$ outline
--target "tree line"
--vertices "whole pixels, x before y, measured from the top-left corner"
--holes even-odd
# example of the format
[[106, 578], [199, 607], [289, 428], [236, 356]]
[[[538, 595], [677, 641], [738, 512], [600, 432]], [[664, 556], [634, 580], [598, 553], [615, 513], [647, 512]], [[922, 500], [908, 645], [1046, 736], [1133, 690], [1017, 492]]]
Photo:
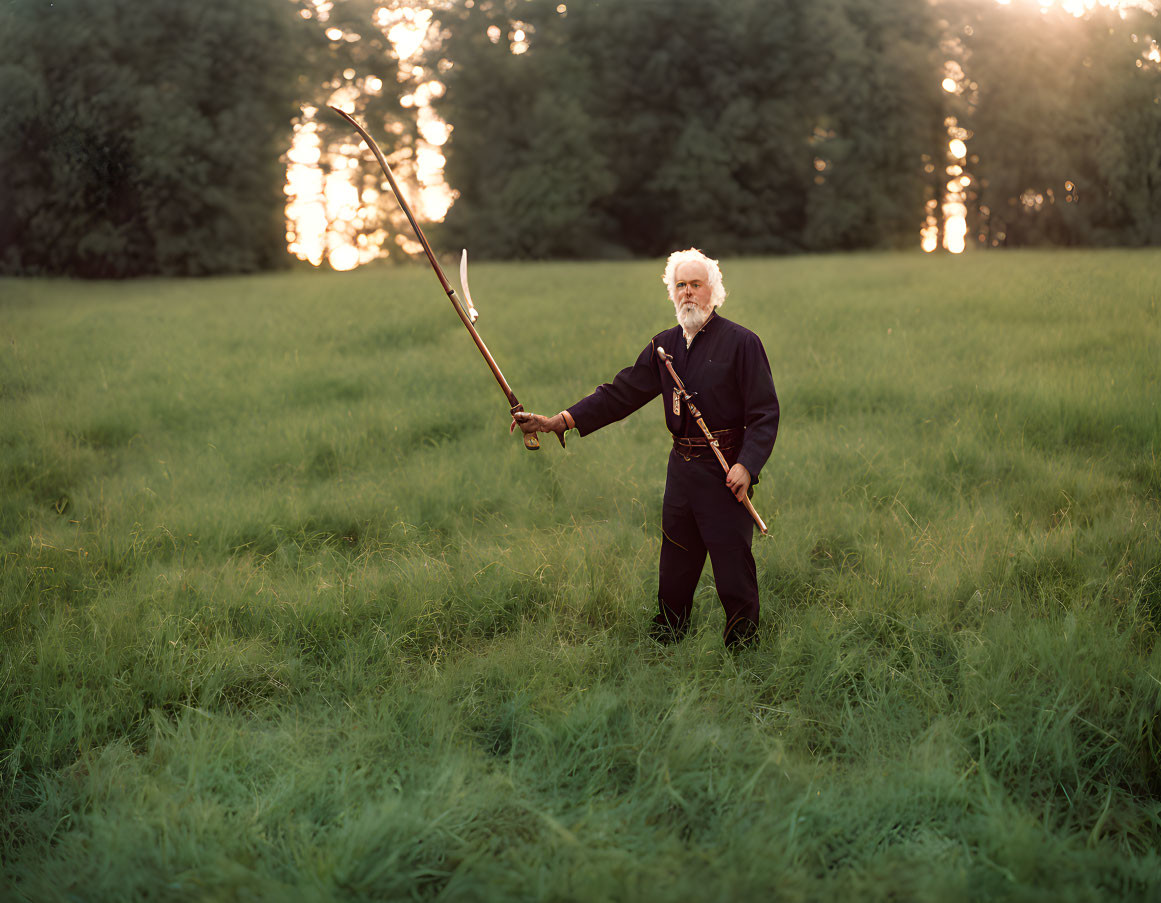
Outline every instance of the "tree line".
[[[623, 252], [653, 256], [679, 245], [699, 244], [722, 253], [760, 253], [895, 246], [915, 243], [927, 190], [921, 160], [939, 153], [943, 133], [935, 25], [927, 0], [808, 0], [780, 3], [745, 0], [602, 1], [597, 3], [532, 0], [516, 3], [459, 3], [445, 52], [453, 62], [441, 111], [455, 127], [447, 151], [447, 178], [461, 194], [448, 216], [445, 231], [452, 241], [471, 241], [480, 251], [502, 257], [592, 256]], [[514, 55], [508, 43], [516, 17], [527, 38], [527, 51]]]
[[[605, 0], [564, 4], [549, 0], [461, 0], [452, 11], [445, 115], [456, 127], [447, 150], [449, 182], [461, 193], [443, 230], [448, 237], [500, 257], [583, 257], [627, 252], [655, 256], [676, 245], [701, 244], [720, 253], [756, 253], [912, 246], [927, 210], [939, 210], [953, 178], [966, 181], [968, 245], [999, 248], [1032, 245], [1137, 245], [1161, 243], [1161, 36], [1154, 11], [1096, 7], [1082, 17], [1029, 0], [1001, 4], [971, 0], [788, 0], [776, 4], [759, 0]], [[967, 137], [964, 160], [948, 152], [951, 135]], [[524, 52], [512, 53], [515, 27], [524, 35]]]
[[[0, 7], [0, 78], [5, 100], [0, 106], [0, 273], [22, 275], [58, 274], [102, 278], [157, 274], [178, 276], [257, 271], [287, 266], [286, 155], [304, 104], [320, 105], [344, 81], [342, 72], [390, 56], [390, 42], [371, 28], [358, 43], [328, 38], [326, 28], [347, 29], [350, 20], [369, 21], [371, 2], [339, 2], [324, 27], [310, 0], [196, 0], [10, 0]], [[381, 123], [403, 112], [396, 95], [361, 98], [357, 112]], [[348, 135], [332, 134], [329, 141], [350, 140]]]
[[0, 173], [4, 197], [0, 209], [0, 269], [7, 273], [114, 277], [155, 273], [188, 275], [255, 270], [279, 266], [286, 255], [282, 200], [282, 141], [302, 90], [297, 63], [311, 34], [298, 27], [286, 0], [167, 2], [163, 0], [14, 0], [0, 12], [0, 78], [6, 101], [0, 105]]
[[941, 7], [955, 40], [945, 43], [949, 58], [960, 61], [967, 84], [947, 101], [949, 110], [970, 130], [976, 188], [969, 196], [969, 234], [983, 246], [1088, 245], [1140, 246], [1161, 244], [1161, 46], [1161, 23], [1154, 12], [1140, 8], [1113, 9], [1099, 5], [1080, 19], [1055, 6], [1042, 11], [1033, 3], [983, 4], [961, 0]]
[[[445, 176], [459, 196], [432, 240], [494, 258], [599, 257], [660, 254], [678, 245], [698, 245], [716, 254], [778, 253], [911, 246], [927, 213], [944, 199], [950, 164], [964, 172], [969, 242], [988, 247], [1045, 244], [1158, 244], [1161, 240], [1161, 84], [1158, 18], [1148, 10], [1095, 8], [1081, 18], [1025, 0], [1004, 5], [963, 0], [454, 0], [425, 4], [436, 9], [425, 65], [447, 88], [435, 107], [452, 126]], [[415, 118], [398, 100], [415, 87], [397, 75], [390, 42], [372, 19], [381, 5], [365, 0], [336, 0], [324, 25], [309, 0], [206, 0], [184, 5], [167, 0], [12, 0], [0, 12], [0, 188], [0, 273], [106, 277], [244, 272], [286, 265], [285, 154], [305, 103], [320, 109], [334, 90], [378, 71], [384, 89], [359, 93], [356, 107], [389, 152], [406, 158], [416, 136]], [[949, 122], [968, 137], [965, 160], [948, 158]], [[319, 118], [328, 148], [351, 140], [339, 124]], [[379, 224], [392, 222], [389, 196]]]

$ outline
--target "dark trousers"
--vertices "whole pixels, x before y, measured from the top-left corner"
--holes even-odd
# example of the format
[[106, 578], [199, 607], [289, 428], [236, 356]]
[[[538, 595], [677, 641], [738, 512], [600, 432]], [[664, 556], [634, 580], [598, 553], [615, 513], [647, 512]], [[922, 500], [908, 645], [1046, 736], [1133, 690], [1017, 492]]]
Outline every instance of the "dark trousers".
[[659, 571], [659, 613], [654, 621], [681, 635], [688, 627], [694, 594], [708, 551], [713, 569], [715, 584], [726, 615], [725, 641], [745, 639], [752, 635], [758, 623], [759, 605], [755, 563], [751, 550], [754, 523], [745, 508], [725, 485], [725, 473], [716, 458], [687, 460], [675, 450], [670, 454], [662, 516], [663, 535]]

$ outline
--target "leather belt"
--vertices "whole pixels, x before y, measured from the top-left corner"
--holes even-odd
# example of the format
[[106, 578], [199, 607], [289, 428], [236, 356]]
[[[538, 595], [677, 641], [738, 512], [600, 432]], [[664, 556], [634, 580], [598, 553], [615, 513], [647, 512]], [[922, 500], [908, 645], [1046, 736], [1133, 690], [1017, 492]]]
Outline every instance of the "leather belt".
[[[673, 447], [685, 460], [694, 459], [711, 458], [715, 457], [707, 439], [702, 437], [673, 437]], [[711, 432], [719, 448], [727, 458], [732, 457], [728, 452], [735, 451], [740, 447], [744, 434], [744, 428], [735, 428]]]

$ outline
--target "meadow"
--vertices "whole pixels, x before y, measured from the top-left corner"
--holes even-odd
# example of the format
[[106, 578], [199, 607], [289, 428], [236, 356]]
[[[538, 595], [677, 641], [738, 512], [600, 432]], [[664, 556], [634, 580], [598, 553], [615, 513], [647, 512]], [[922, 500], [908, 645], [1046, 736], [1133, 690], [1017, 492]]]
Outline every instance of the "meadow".
[[[508, 431], [507, 405], [429, 270], [408, 266], [181, 281], [0, 280], [0, 898], [40, 901], [111, 900], [1052, 900], [1157, 899], [1161, 892], [1161, 343], [1159, 251], [858, 255], [722, 261], [730, 295], [722, 312], [763, 336], [782, 405], [781, 434], [753, 499], [771, 534], [754, 538], [763, 608], [757, 645], [734, 655], [721, 648], [722, 611], [706, 568], [687, 640], [663, 649], [645, 636], [654, 601], [667, 438], [657, 404], [597, 434], [530, 453]], [[672, 320], [657, 261], [473, 266], [480, 330], [526, 408], [552, 414], [608, 379]]]

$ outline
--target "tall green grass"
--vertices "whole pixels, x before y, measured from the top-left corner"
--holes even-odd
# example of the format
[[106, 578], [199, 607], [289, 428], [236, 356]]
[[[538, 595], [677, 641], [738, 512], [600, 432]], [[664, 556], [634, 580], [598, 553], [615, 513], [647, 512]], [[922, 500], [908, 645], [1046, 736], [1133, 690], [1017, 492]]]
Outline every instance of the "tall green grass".
[[[764, 607], [758, 645], [734, 657], [721, 648], [722, 614], [707, 573], [695, 600], [695, 631], [678, 647], [661, 649], [644, 637], [654, 600], [667, 437], [655, 406], [594, 436], [528, 454], [508, 432], [507, 405], [427, 270], [404, 268], [177, 282], [0, 281], [0, 847], [5, 895], [34, 900], [642, 899], [1115, 899], [1161, 895], [1161, 528], [1161, 255], [1151, 251], [836, 257], [726, 261], [727, 314], [764, 337], [783, 408], [782, 432], [754, 499], [771, 532], [755, 544]], [[672, 321], [656, 263], [480, 265], [473, 274], [485, 338], [527, 408], [553, 413], [608, 378]]]

